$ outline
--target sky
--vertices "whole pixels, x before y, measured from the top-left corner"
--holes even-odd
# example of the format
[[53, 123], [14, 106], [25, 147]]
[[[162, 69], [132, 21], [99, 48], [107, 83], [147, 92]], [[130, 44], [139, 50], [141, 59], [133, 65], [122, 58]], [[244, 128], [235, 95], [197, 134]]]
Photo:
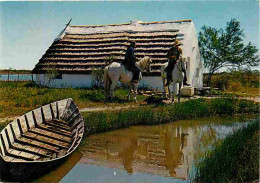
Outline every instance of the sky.
[[235, 1], [216, 1], [212, 0], [196, 1], [123, 1], [119, 2], [103, 1], [70, 1], [64, 2], [58, 1], [46, 2], [0, 2], [0, 69], [33, 69], [39, 60], [65, 26], [66, 23], [72, 18], [71, 25], [90, 25], [111, 24], [128, 23], [132, 20], [140, 20], [144, 22], [172, 20], [192, 19], [198, 33], [203, 25], [219, 28], [225, 28], [227, 22], [234, 18], [241, 22], [241, 27], [244, 31], [245, 35], [244, 41], [246, 44], [250, 41], [259, 48], [259, 2], [255, 0]]

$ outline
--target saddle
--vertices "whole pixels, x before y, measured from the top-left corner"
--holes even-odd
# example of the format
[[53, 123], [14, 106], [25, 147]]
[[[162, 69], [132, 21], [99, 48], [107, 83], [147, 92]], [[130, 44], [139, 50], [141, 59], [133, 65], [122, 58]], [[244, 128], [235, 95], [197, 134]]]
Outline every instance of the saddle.
[[132, 82], [138, 82], [140, 73], [140, 68], [136, 65], [132, 66], [125, 66], [125, 73], [128, 69], [129, 72], [132, 72], [133, 77], [132, 78]]

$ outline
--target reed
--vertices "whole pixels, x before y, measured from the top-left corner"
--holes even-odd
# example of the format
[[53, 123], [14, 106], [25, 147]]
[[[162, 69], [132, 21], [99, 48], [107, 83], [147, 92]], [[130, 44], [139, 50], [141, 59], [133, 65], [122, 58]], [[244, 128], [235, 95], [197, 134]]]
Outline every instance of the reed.
[[253, 121], [250, 121], [248, 125], [240, 128], [235, 131], [226, 138], [212, 150], [207, 151], [204, 157], [198, 161], [195, 165], [194, 174], [190, 175], [193, 182], [209, 182], [213, 183], [226, 182], [251, 182], [259, 178], [259, 163], [259, 126], [260, 118]]

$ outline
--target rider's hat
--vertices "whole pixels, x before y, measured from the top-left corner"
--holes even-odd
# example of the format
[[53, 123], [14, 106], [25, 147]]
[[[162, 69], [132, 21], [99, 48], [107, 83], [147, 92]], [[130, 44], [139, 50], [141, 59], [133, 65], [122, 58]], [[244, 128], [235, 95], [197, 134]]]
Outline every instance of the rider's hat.
[[174, 45], [178, 45], [179, 46], [180, 45], [180, 41], [176, 39], [174, 43]]

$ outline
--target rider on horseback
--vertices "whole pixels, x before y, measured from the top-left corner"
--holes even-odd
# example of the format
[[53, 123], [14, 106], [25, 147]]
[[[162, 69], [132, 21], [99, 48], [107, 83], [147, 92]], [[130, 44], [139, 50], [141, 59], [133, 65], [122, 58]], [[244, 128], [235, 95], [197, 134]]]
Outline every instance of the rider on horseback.
[[[165, 69], [165, 71], [167, 74], [167, 81], [166, 86], [169, 86], [171, 84], [172, 80], [172, 73], [176, 64], [179, 59], [181, 59], [182, 55], [182, 49], [179, 47], [180, 43], [177, 39], [176, 39], [173, 46], [170, 49], [167, 54], [168, 60], [168, 65]], [[188, 86], [191, 84], [187, 84], [187, 82], [186, 71], [182, 71], [184, 72], [184, 85], [188, 85]]]
[[128, 70], [132, 72], [133, 73], [132, 82], [138, 82], [140, 73], [140, 69], [136, 66], [136, 61], [137, 59], [134, 54], [134, 49], [136, 45], [136, 44], [133, 40], [132, 42], [131, 40], [130, 45], [127, 49], [125, 56], [125, 58], [122, 63], [126, 68]]

